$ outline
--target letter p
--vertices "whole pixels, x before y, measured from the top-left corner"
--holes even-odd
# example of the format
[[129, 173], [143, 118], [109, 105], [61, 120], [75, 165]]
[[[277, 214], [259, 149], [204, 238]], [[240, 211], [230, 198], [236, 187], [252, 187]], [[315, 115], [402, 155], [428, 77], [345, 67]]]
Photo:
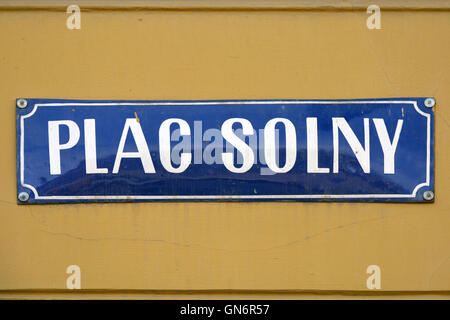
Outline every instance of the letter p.
[[[78, 126], [74, 121], [66, 120], [62, 120], [60, 121], [49, 121], [48, 124], [49, 153], [50, 165], [50, 174], [54, 175], [61, 174], [60, 151], [65, 149], [69, 149], [76, 145], [80, 137], [80, 131]], [[62, 144], [60, 142], [59, 127], [62, 125], [68, 126], [69, 132], [69, 138], [66, 143]]]

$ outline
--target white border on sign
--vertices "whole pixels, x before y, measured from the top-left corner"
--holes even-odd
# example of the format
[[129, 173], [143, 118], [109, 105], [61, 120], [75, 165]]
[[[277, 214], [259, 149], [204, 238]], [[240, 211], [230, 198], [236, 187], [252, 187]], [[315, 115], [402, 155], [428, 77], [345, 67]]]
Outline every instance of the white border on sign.
[[[20, 116], [20, 182], [23, 187], [28, 188], [34, 192], [35, 199], [50, 200], [130, 200], [134, 199], [149, 200], [199, 200], [218, 199], [222, 200], [245, 199], [341, 199], [364, 198], [415, 198], [418, 190], [422, 187], [430, 185], [430, 123], [431, 119], [430, 115], [420, 110], [416, 101], [389, 100], [381, 101], [297, 101], [279, 101], [250, 101], [184, 102], [158, 102], [140, 103], [136, 102], [100, 103], [95, 102], [83, 103], [53, 103], [35, 104], [33, 109], [29, 114]], [[252, 104], [281, 104], [287, 104], [377, 104], [412, 104], [418, 113], [427, 118], [427, 164], [426, 181], [417, 185], [411, 194], [359, 194], [327, 195], [187, 195], [155, 196], [144, 195], [90, 196], [40, 196], [35, 188], [31, 185], [24, 183], [24, 119], [32, 116], [36, 111], [38, 107], [55, 106], [131, 106], [136, 105], [143, 106], [164, 105], [168, 106], [185, 105]]]

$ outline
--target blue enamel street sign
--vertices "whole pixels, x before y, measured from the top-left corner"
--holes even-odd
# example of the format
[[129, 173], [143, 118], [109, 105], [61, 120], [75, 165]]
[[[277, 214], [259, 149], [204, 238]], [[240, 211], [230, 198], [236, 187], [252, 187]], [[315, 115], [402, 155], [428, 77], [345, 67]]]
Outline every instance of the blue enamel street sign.
[[101, 202], [121, 201], [222, 200], [260, 201], [266, 200], [415, 202], [432, 201], [434, 188], [434, 114], [426, 98], [342, 100], [178, 101], [88, 101], [33, 99], [17, 100], [17, 157], [18, 203]]

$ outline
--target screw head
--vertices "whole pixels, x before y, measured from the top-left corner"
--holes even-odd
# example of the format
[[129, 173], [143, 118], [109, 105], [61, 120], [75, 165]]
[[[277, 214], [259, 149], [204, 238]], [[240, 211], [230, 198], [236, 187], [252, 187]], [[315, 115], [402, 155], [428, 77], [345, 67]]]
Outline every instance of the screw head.
[[434, 199], [434, 195], [433, 191], [425, 191], [423, 194], [424, 201], [425, 200], [430, 201]]
[[424, 103], [427, 108], [433, 108], [431, 107], [435, 106], [435, 99], [433, 98], [428, 98], [426, 99], [425, 99]]
[[18, 99], [16, 103], [17, 107], [22, 109], [25, 108], [26, 108], [27, 104], [27, 100], [25, 99]]
[[28, 201], [29, 197], [29, 194], [26, 192], [20, 192], [18, 196], [18, 198], [21, 202], [25, 202]]

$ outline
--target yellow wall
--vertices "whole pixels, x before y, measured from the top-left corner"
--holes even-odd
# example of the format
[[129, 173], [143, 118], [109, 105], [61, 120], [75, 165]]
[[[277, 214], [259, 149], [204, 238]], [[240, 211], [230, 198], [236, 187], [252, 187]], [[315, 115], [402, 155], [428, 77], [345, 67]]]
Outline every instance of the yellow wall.
[[[367, 30], [364, 2], [355, 11], [350, 7], [319, 10], [309, 7], [302, 8], [300, 1], [290, 1], [297, 6], [262, 10], [241, 8], [223, 10], [218, 8], [172, 10], [150, 7], [82, 10], [81, 30], [67, 30], [64, 6], [35, 7], [0, 2], [0, 143], [2, 150], [0, 161], [0, 294], [5, 297], [22, 296], [64, 295], [67, 265], [80, 265], [82, 274], [81, 286], [90, 296], [101, 297], [106, 293], [147, 297], [176, 296], [192, 293], [202, 296], [214, 294], [221, 297], [280, 296], [298, 297], [306, 295], [345, 296], [349, 294], [374, 294], [366, 288], [366, 266], [374, 264], [381, 266], [381, 295], [431, 294], [447, 298], [450, 293], [450, 87], [449, 1], [431, 2], [429, 7], [381, 10], [382, 30]], [[436, 97], [435, 204], [256, 202], [85, 204], [59, 205], [16, 205], [15, 99], [19, 97], [81, 99], [333, 99], [411, 97]]]

